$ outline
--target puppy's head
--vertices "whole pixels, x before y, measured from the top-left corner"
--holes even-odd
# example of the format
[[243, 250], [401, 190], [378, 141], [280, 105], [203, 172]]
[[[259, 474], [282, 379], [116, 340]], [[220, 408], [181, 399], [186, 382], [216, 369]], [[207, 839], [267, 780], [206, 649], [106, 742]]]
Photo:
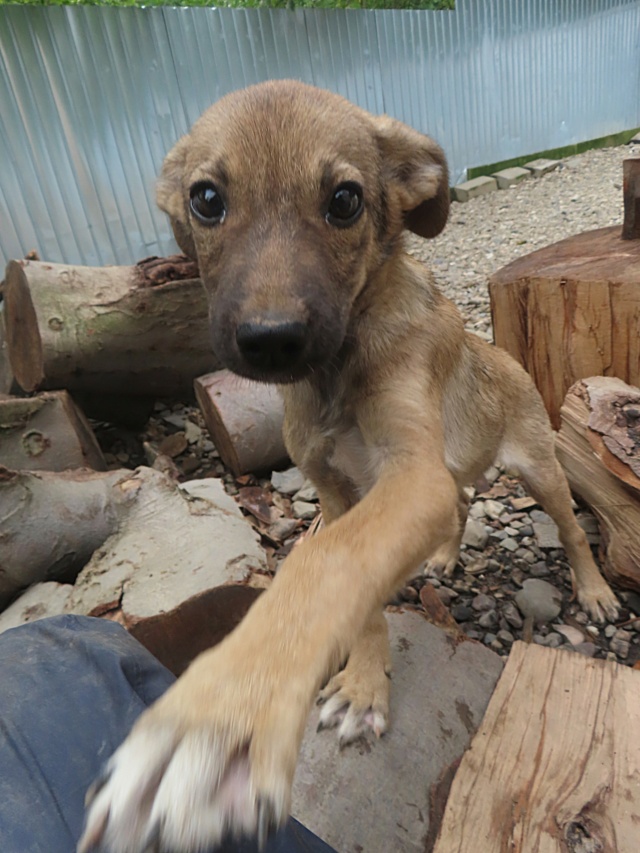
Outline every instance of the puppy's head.
[[344, 342], [350, 316], [359, 296], [393, 254], [404, 227], [428, 238], [437, 235], [445, 225], [449, 201], [447, 168], [442, 151], [431, 139], [388, 117], [375, 117], [336, 95], [294, 81], [274, 81], [229, 94], [208, 109], [166, 157], [158, 185], [158, 204], [170, 217], [175, 236], [183, 252], [197, 260], [208, 293], [214, 352], [227, 367], [250, 378], [283, 383], [298, 380], [322, 365], [334, 361]]

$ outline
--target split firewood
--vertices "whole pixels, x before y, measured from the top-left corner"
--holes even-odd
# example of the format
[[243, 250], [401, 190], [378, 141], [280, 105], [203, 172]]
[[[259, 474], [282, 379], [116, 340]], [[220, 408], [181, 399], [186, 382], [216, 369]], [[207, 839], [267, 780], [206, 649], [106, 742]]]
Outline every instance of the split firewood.
[[9, 359], [15, 379], [25, 391], [63, 388], [113, 394], [161, 396], [191, 393], [193, 378], [217, 365], [211, 349], [206, 296], [193, 262], [179, 256], [166, 259], [149, 259], [134, 266], [115, 266], [98, 268], [27, 261], [11, 261], [7, 268], [4, 286], [5, 314]]
[[555, 429], [560, 426], [560, 408], [570, 386], [578, 380], [595, 375], [616, 376], [634, 385], [640, 384], [640, 336], [637, 329], [640, 312], [640, 239], [628, 239], [640, 236], [637, 207], [640, 203], [640, 183], [637, 160], [625, 162], [625, 225], [585, 232], [527, 255], [504, 267], [491, 277], [489, 285], [495, 342], [519, 361], [531, 375], [542, 397]]
[[90, 425], [66, 391], [46, 392], [30, 398], [9, 397], [0, 400], [0, 464], [15, 470], [40, 470], [59, 471], [78, 468], [90, 468], [102, 471], [107, 467], [103, 456]]
[[506, 850], [522, 853], [630, 853], [638, 849], [640, 750], [637, 733], [640, 722], [640, 673], [613, 663], [519, 641], [513, 647], [480, 726], [455, 775], [433, 853], [493, 853]]
[[557, 455], [565, 471], [573, 492], [591, 507], [600, 525], [603, 570], [610, 580], [624, 587], [640, 590], [640, 388], [632, 387], [615, 378], [592, 377], [575, 384], [568, 393], [561, 411], [562, 425], [557, 437]]
[[274, 386], [250, 381], [239, 377], [226, 369], [197, 378], [194, 383], [195, 393], [207, 427], [221, 458], [236, 476], [251, 472], [271, 470], [286, 464], [288, 457], [282, 434], [284, 411], [282, 398]]

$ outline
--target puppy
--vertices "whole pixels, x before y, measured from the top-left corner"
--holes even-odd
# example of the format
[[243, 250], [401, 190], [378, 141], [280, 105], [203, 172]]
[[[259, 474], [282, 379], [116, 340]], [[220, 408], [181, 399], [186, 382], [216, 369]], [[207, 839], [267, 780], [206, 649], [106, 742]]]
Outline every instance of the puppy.
[[201, 655], [171, 690], [143, 715], [95, 787], [80, 852], [99, 844], [113, 853], [141, 853], [148, 848], [203, 852], [225, 834], [257, 834], [260, 841], [287, 818], [297, 753], [310, 706], [327, 676], [321, 720], [347, 742], [371, 728], [378, 736], [387, 728], [389, 651], [382, 605], [424, 559], [450, 573], [456, 563], [467, 506], [463, 489], [498, 459], [518, 469], [531, 492], [556, 522], [572, 568], [578, 600], [595, 618], [616, 615], [616, 599], [595, 566], [584, 532], [575, 521], [566, 480], [555, 458], [553, 437], [543, 405], [527, 374], [505, 353], [465, 332], [458, 310], [438, 292], [427, 269], [402, 251], [403, 229], [431, 238], [444, 228], [450, 203], [445, 155], [431, 139], [388, 117], [374, 117], [335, 95], [294, 81], [264, 83], [226, 96], [207, 111], [166, 157], [158, 187], [158, 204], [169, 215], [178, 244], [198, 263], [209, 298], [213, 348], [222, 362], [240, 375], [281, 385], [285, 403], [285, 439], [292, 458], [317, 487], [327, 527], [294, 550], [238, 628], [219, 645]]

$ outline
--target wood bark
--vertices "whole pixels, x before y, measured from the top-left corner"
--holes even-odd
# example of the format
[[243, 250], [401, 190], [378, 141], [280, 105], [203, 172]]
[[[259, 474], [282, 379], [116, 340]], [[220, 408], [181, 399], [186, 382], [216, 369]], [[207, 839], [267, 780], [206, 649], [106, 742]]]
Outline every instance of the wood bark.
[[595, 375], [616, 376], [632, 384], [640, 383], [640, 240], [622, 240], [620, 226], [583, 233], [527, 255], [501, 269], [490, 280], [489, 285], [495, 342], [509, 352], [531, 375], [542, 396], [554, 428], [560, 428], [560, 406], [570, 386], [578, 380]]
[[0, 304], [0, 394], [5, 395], [9, 395], [15, 392], [17, 388], [9, 360], [8, 347], [6, 339], [6, 334], [4, 322], [4, 312]]
[[627, 240], [640, 239], [640, 157], [623, 160], [623, 187], [624, 209], [624, 219], [622, 237]]
[[598, 519], [601, 532], [601, 558], [603, 569], [608, 578], [620, 586], [640, 590], [640, 389], [632, 387], [615, 378], [592, 377], [578, 383], [570, 389], [561, 411], [562, 423], [556, 442], [557, 456], [564, 469], [573, 492], [589, 505]]
[[0, 401], [0, 464], [12, 469], [60, 471], [77, 468], [107, 469], [105, 461], [92, 429], [87, 420], [66, 391], [46, 392], [30, 398], [11, 397]]
[[19, 590], [42, 580], [72, 580], [87, 562], [93, 553], [116, 528], [122, 508], [131, 497], [124, 485], [133, 473], [128, 471], [97, 472], [86, 470], [59, 472], [16, 472], [0, 466], [0, 594], [0, 607], [4, 607]]
[[98, 268], [44, 263], [36, 261], [11, 261], [7, 268], [4, 289], [7, 342], [10, 364], [17, 382], [26, 391], [63, 388], [103, 393], [152, 396], [191, 393], [193, 378], [216, 366], [210, 343], [207, 300], [193, 263], [179, 256], [174, 259], [148, 259], [135, 266]]
[[433, 853], [543, 853], [634, 853], [638, 848], [638, 817], [640, 810], [640, 738], [636, 737], [640, 724], [640, 673], [622, 665], [519, 642], [515, 643], [481, 725], [463, 759], [453, 781], [440, 831]]
[[284, 411], [282, 398], [274, 386], [250, 381], [239, 377], [227, 370], [223, 370], [197, 378], [194, 384], [196, 396], [209, 432], [221, 458], [236, 476], [250, 472], [273, 470], [285, 464], [288, 458], [282, 434]]

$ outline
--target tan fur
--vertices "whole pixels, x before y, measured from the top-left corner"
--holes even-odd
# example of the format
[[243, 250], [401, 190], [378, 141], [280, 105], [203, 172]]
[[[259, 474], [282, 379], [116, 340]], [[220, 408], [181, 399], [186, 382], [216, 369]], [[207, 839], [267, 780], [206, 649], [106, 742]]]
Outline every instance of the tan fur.
[[[115, 853], [138, 851], [158, 820], [163, 843], [185, 851], [217, 842], [225, 828], [259, 833], [286, 818], [298, 747], [310, 705], [326, 676], [335, 674], [323, 692], [322, 724], [340, 726], [340, 739], [348, 741], [369, 728], [380, 734], [387, 726], [389, 650], [381, 607], [424, 558], [450, 572], [455, 565], [467, 503], [462, 489], [500, 457], [519, 468], [529, 486], [556, 521], [574, 573], [579, 601], [596, 617], [615, 614], [615, 598], [599, 574], [582, 531], [573, 517], [567, 483], [556, 461], [548, 419], [529, 377], [504, 353], [465, 332], [457, 309], [439, 293], [428, 270], [403, 252], [401, 236], [404, 227], [432, 237], [444, 227], [448, 206], [448, 180], [443, 153], [432, 140], [387, 117], [376, 118], [336, 96], [292, 81], [264, 84], [228, 96], [209, 109], [167, 157], [158, 189], [158, 203], [169, 215], [180, 246], [197, 257], [210, 300], [214, 348], [230, 367], [243, 374], [282, 383], [286, 413], [285, 438], [292, 457], [317, 486], [327, 527], [290, 554], [269, 589], [224, 643], [200, 656], [178, 683], [143, 717], [112, 761], [113, 775], [94, 800], [84, 844], [101, 837]], [[244, 362], [236, 337], [242, 323], [274, 328], [283, 323], [303, 323], [306, 347], [300, 364], [270, 372]], [[189, 213], [190, 186], [205, 179], [224, 189], [227, 216], [219, 225], [204, 225]], [[349, 227], [334, 227], [324, 216], [335, 188], [348, 180], [364, 187], [364, 213]], [[338, 665], [349, 656], [347, 667], [335, 676]]]

